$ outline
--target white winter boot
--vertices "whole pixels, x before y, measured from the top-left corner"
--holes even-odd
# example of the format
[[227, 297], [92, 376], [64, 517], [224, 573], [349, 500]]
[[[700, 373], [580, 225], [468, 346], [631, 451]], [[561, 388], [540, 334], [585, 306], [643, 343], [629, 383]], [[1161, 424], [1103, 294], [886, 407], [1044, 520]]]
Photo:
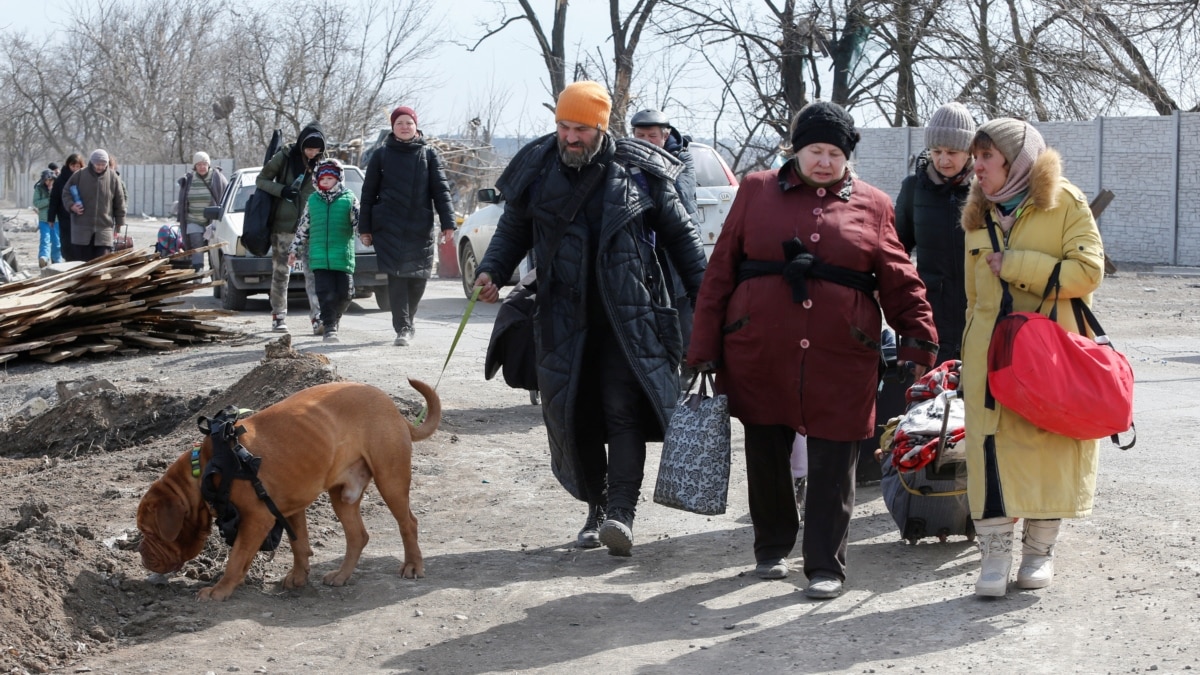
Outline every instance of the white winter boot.
[[1053, 550], [1059, 531], [1061, 523], [1060, 519], [1046, 520], [1025, 519], [1023, 528], [1022, 545], [1022, 556], [1017, 578], [1017, 587], [1023, 589], [1040, 589], [1050, 585], [1053, 577]]
[[991, 597], [1003, 597], [1006, 593], [1008, 581], [1012, 565], [1012, 545], [1014, 526], [1014, 519], [1005, 517], [975, 520], [976, 539], [981, 553], [981, 572], [975, 586], [975, 595]]

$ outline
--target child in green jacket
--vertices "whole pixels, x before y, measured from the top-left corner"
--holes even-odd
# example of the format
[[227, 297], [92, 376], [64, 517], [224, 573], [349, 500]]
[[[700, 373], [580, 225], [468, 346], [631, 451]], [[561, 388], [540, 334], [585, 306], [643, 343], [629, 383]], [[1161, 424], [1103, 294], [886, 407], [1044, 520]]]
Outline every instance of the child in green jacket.
[[307, 254], [308, 265], [314, 276], [325, 342], [339, 342], [337, 331], [340, 318], [350, 303], [355, 265], [355, 252], [354, 241], [359, 221], [359, 201], [343, 182], [344, 171], [339, 160], [329, 159], [321, 161], [315, 168], [312, 176], [317, 190], [309, 196], [299, 219], [295, 237], [289, 250], [288, 263], [294, 265], [297, 257], [303, 258]]

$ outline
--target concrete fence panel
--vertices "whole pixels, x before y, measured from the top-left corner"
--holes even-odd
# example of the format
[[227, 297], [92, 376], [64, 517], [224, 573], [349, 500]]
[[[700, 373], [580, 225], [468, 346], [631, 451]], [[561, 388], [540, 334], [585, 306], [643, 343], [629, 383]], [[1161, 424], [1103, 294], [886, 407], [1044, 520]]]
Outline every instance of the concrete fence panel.
[[[1102, 189], [1114, 191], [1115, 199], [1098, 223], [1109, 255], [1118, 261], [1171, 265], [1200, 266], [1200, 173], [1195, 167], [1200, 166], [1200, 113], [1177, 113], [1173, 116], [1104, 118], [1087, 121], [1041, 123], [1036, 125], [1048, 143], [1062, 155], [1064, 175], [1091, 199]], [[912, 161], [924, 147], [924, 128], [861, 129], [863, 138], [856, 150], [853, 166], [862, 178], [896, 198], [902, 179], [912, 171]]]

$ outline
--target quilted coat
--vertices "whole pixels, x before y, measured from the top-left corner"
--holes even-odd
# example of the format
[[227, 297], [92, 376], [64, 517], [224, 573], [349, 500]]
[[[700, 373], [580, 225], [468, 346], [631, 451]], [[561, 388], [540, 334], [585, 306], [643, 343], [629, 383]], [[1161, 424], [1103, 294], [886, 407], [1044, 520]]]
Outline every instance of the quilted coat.
[[[983, 517], [985, 497], [985, 437], [994, 435], [995, 463], [1006, 516], [1049, 519], [1087, 516], [1092, 508], [1098, 462], [1097, 441], [1081, 441], [1043, 431], [996, 402], [994, 410], [985, 407], [987, 352], [1002, 296], [1000, 280], [993, 274], [985, 258], [993, 249], [986, 226], [986, 214], [993, 206], [974, 182], [962, 217], [966, 249], [965, 273], [968, 307], [963, 349], [962, 386], [966, 410], [968, 477], [968, 497], [973, 519]], [[1005, 239], [998, 229], [1004, 254], [1000, 277], [1009, 283], [1015, 311], [1036, 311], [1053, 266], [1062, 260], [1057, 320], [1068, 330], [1077, 332], [1068, 299], [1081, 297], [1088, 305], [1103, 276], [1103, 253], [1100, 235], [1083, 193], [1062, 177], [1059, 153], [1048, 149], [1038, 157], [1032, 169], [1027, 207], [1020, 213]]]
[[[583, 362], [588, 313], [584, 301], [588, 296], [589, 266], [596, 265], [594, 276], [611, 328], [653, 408], [655, 424], [649, 438], [660, 440], [679, 394], [678, 366], [683, 353], [677, 313], [671, 306], [654, 249], [655, 243], [665, 248], [690, 294], [694, 298], [706, 267], [702, 244], [671, 184], [680, 170], [680, 163], [664, 151], [639, 141], [605, 139], [605, 148], [596, 161], [608, 161], [606, 172], [597, 190], [602, 201], [602, 226], [596, 250], [591, 249], [587, 225], [577, 218], [558, 234], [552, 231], [557, 206], [565, 195], [543, 194], [544, 172], [564, 170], [557, 156], [556, 136], [552, 133], [527, 144], [514, 158], [496, 184], [508, 202], [478, 271], [504, 281], [532, 247], [537, 263], [537, 290], [534, 333], [537, 350], [537, 379], [548, 433], [553, 474], [575, 498], [586, 500], [576, 440], [575, 403], [583, 369], [591, 366]], [[647, 178], [644, 182], [632, 176], [635, 169]], [[549, 250], [557, 238], [557, 250]]]
[[[717, 362], [717, 389], [728, 395], [731, 414], [747, 424], [788, 425], [802, 433], [837, 442], [872, 438], [880, 356], [881, 311], [900, 336], [898, 358], [930, 366], [934, 363], [937, 338], [931, 310], [915, 268], [896, 237], [890, 197], [848, 173], [841, 183], [817, 189], [799, 181], [791, 160], [779, 169], [750, 174], [741, 184], [710, 259], [696, 310], [687, 363]], [[784, 261], [783, 243], [797, 237], [822, 262], [874, 275], [878, 281], [879, 305], [867, 293], [827, 280], [808, 279], [809, 301], [794, 302], [792, 289], [781, 275], [758, 276], [738, 283], [738, 270], [741, 260]]]
[[434, 216], [436, 211], [442, 230], [454, 230], [455, 226], [450, 188], [438, 152], [419, 135], [413, 141], [403, 141], [389, 134], [383, 147], [374, 152], [369, 160], [362, 192], [360, 233], [372, 235], [381, 270], [401, 277], [429, 279], [432, 275], [435, 249]]
[[966, 298], [963, 275], [964, 238], [960, 223], [961, 211], [969, 193], [969, 183], [966, 179], [957, 184], [936, 182], [929, 176], [933, 170], [926, 150], [918, 157], [915, 174], [904, 178], [895, 206], [895, 224], [899, 239], [909, 253], [916, 251], [917, 271], [926, 288], [926, 296], [933, 310], [939, 340], [938, 363], [960, 358], [962, 336], [965, 323]]

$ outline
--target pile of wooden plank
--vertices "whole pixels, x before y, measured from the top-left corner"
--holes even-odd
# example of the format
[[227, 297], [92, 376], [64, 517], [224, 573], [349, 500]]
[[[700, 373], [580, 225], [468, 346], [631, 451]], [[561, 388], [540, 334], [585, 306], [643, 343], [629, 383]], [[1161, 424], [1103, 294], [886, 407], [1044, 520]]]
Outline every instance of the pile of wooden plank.
[[[204, 320], [231, 314], [223, 310], [167, 309], [185, 302], [179, 297], [215, 285], [208, 278], [208, 272], [172, 267], [172, 258], [160, 258], [152, 248], [123, 250], [53, 275], [0, 285], [0, 363], [22, 356], [51, 363], [88, 354], [134, 354], [144, 349], [171, 350], [183, 345], [242, 337]], [[190, 252], [172, 256], [184, 260]]]

